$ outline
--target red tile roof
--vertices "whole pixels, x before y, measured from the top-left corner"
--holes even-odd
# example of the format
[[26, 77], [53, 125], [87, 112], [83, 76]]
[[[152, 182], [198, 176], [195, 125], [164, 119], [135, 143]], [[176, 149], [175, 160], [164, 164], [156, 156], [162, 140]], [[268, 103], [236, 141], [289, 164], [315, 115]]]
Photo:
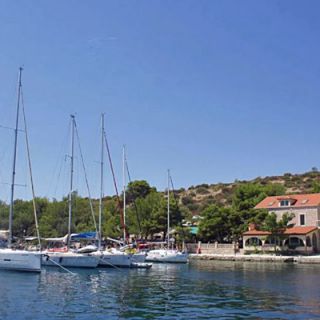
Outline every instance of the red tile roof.
[[[306, 235], [309, 233], [318, 229], [317, 227], [309, 226], [298, 226], [290, 228], [289, 228], [285, 230], [284, 234], [287, 235]], [[244, 232], [243, 235], [248, 236], [260, 236], [271, 235], [271, 232], [265, 231], [256, 230], [252, 230], [250, 231]]]
[[244, 235], [253, 236], [257, 235], [255, 236], [262, 235], [271, 235], [271, 232], [267, 231], [253, 230], [249, 230], [251, 231], [247, 231], [242, 234]]
[[295, 227], [289, 228], [285, 230], [284, 234], [289, 235], [305, 235], [309, 233], [318, 229], [317, 227], [309, 226], [297, 226]]
[[[313, 207], [320, 206], [320, 193], [315, 193], [317, 194], [307, 194], [291, 195], [273, 196], [267, 197], [254, 207], [257, 209], [268, 209], [283, 208], [308, 207]], [[290, 206], [286, 207], [280, 207], [279, 204], [281, 200], [292, 200], [292, 204]]]

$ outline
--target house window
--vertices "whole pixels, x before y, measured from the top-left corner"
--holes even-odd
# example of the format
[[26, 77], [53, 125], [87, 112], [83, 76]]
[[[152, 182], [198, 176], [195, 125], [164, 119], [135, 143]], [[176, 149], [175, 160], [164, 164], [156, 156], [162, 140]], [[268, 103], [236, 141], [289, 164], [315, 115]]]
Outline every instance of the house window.
[[303, 226], [305, 225], [305, 215], [303, 214], [301, 215], [300, 216], [300, 225]]
[[280, 202], [280, 206], [290, 206], [290, 201], [288, 200], [281, 200]]

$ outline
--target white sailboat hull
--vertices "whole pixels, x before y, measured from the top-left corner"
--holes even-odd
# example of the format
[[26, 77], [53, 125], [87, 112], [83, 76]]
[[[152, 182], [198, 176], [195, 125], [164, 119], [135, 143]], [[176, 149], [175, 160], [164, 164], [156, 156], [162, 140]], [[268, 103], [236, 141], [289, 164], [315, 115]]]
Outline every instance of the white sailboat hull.
[[150, 262], [169, 263], [187, 263], [188, 261], [188, 254], [175, 250], [160, 249], [156, 250], [152, 250], [147, 253], [146, 261]]
[[56, 267], [60, 265], [64, 267], [75, 268], [95, 268], [97, 267], [99, 262], [99, 258], [97, 256], [91, 255], [82, 254], [70, 252], [46, 252], [43, 257], [42, 260], [42, 265], [49, 266], [56, 266]]
[[0, 249], [0, 269], [13, 270], [17, 271], [21, 271], [40, 272], [41, 270], [41, 252], [33, 252], [21, 250], [4, 249]]
[[114, 252], [107, 251], [103, 251], [99, 253], [97, 253], [97, 255], [99, 254], [100, 255], [99, 266], [110, 267], [116, 266], [117, 267], [130, 267], [132, 263], [132, 255], [120, 251]]
[[146, 258], [146, 253], [142, 252], [138, 253], [134, 253], [132, 256], [132, 262], [137, 263], [141, 263], [145, 262]]

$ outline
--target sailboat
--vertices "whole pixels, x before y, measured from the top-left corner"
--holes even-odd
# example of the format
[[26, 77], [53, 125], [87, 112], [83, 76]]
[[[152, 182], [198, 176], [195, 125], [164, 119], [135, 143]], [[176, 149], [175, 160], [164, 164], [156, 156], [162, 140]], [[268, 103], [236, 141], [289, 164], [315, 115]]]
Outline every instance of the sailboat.
[[103, 249], [101, 241], [102, 237], [102, 213], [103, 205], [102, 207], [103, 189], [103, 179], [104, 157], [105, 130], [104, 127], [104, 113], [101, 116], [101, 150], [100, 173], [100, 189], [99, 212], [99, 221], [98, 232], [99, 236], [98, 243], [98, 251], [94, 254], [100, 257], [99, 266], [108, 267], [130, 267], [132, 264], [132, 255], [114, 248], [109, 248]]
[[173, 263], [187, 263], [188, 261], [188, 254], [184, 252], [182, 252], [176, 249], [170, 249], [170, 172], [168, 169], [168, 178], [167, 201], [167, 248], [151, 250], [147, 253], [146, 261], [152, 262]]
[[71, 239], [72, 206], [73, 186], [73, 176], [74, 146], [75, 117], [74, 115], [71, 115], [72, 132], [71, 137], [71, 157], [70, 184], [70, 188], [68, 200], [68, 233], [67, 237], [63, 238], [65, 243], [66, 241], [68, 246], [54, 249], [48, 249], [44, 252], [43, 261], [42, 259], [43, 265], [50, 266], [75, 267], [82, 268], [94, 268], [98, 266], [99, 261], [99, 257], [95, 255], [85, 253], [81, 253], [75, 252], [70, 249]]
[[[11, 196], [9, 218], [9, 223], [8, 248], [0, 249], [0, 268], [3, 269], [21, 271], [26, 271], [41, 272], [41, 252], [34, 252], [23, 250], [18, 250], [14, 249], [12, 244], [13, 240], [12, 227], [13, 221], [14, 205], [13, 201], [14, 197], [15, 177], [16, 169], [16, 159], [17, 151], [18, 133], [20, 106], [22, 94], [22, 84], [21, 80], [22, 76], [22, 68], [19, 69], [18, 98], [17, 104], [14, 145], [13, 166], [12, 174], [11, 191]], [[29, 153], [28, 152], [28, 156], [30, 173], [31, 174], [31, 165]], [[27, 131], [25, 130], [26, 142], [28, 142], [27, 135]], [[37, 227], [37, 219], [35, 214], [36, 225]], [[30, 174], [31, 182], [33, 177]], [[28, 144], [27, 145], [27, 149], [29, 152]], [[26, 129], [26, 120], [25, 122], [25, 129]], [[39, 240], [39, 233], [38, 238]]]
[[[126, 149], [124, 145], [123, 147], [123, 197], [123, 215], [124, 225], [125, 227], [126, 225], [126, 176], [126, 168], [128, 168], [127, 164]], [[135, 252], [133, 253], [132, 254], [132, 260], [133, 264], [140, 263], [144, 263], [146, 258], [146, 253], [144, 252]], [[130, 248], [130, 246], [126, 244], [127, 237], [126, 228], [124, 227], [123, 230], [123, 235], [124, 243], [125, 245], [120, 249], [122, 250], [126, 250], [126, 248]]]

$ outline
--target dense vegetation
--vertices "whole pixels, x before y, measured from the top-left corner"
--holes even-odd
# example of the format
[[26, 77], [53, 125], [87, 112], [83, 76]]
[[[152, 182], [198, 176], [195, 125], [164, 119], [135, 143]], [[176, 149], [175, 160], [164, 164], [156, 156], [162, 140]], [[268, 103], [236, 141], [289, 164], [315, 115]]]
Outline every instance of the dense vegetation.
[[[179, 238], [192, 238], [187, 227], [182, 228], [182, 223], [188, 221], [199, 226], [198, 239], [223, 242], [236, 240], [240, 238], [243, 231], [247, 230], [248, 223], [253, 222], [265, 228], [272, 228], [275, 222], [268, 216], [264, 210], [253, 210], [254, 206], [266, 196], [297, 193], [312, 193], [320, 191], [320, 173], [314, 168], [311, 172], [299, 175], [286, 174], [282, 176], [261, 178], [250, 181], [237, 181], [229, 184], [201, 185], [184, 189], [175, 190], [170, 199], [171, 217], [171, 225], [177, 232]], [[146, 238], [163, 231], [166, 237], [167, 220], [167, 201], [165, 195], [149, 185], [145, 180], [130, 182], [127, 191], [127, 224], [128, 232]], [[41, 236], [46, 237], [64, 236], [67, 232], [68, 210], [67, 197], [59, 201], [55, 199], [37, 198], [37, 207]], [[27, 236], [35, 234], [32, 201], [15, 200], [15, 205], [13, 229], [14, 234], [18, 236]], [[120, 237], [122, 233], [120, 219], [119, 205], [116, 197], [105, 197], [103, 201], [103, 235], [113, 237]], [[90, 231], [94, 230], [94, 220], [91, 213], [88, 199], [81, 197], [75, 192], [73, 196], [73, 224], [72, 228], [74, 232]], [[6, 229], [8, 225], [8, 204], [0, 201], [0, 229]], [[93, 200], [95, 219], [98, 220], [98, 200]]]

